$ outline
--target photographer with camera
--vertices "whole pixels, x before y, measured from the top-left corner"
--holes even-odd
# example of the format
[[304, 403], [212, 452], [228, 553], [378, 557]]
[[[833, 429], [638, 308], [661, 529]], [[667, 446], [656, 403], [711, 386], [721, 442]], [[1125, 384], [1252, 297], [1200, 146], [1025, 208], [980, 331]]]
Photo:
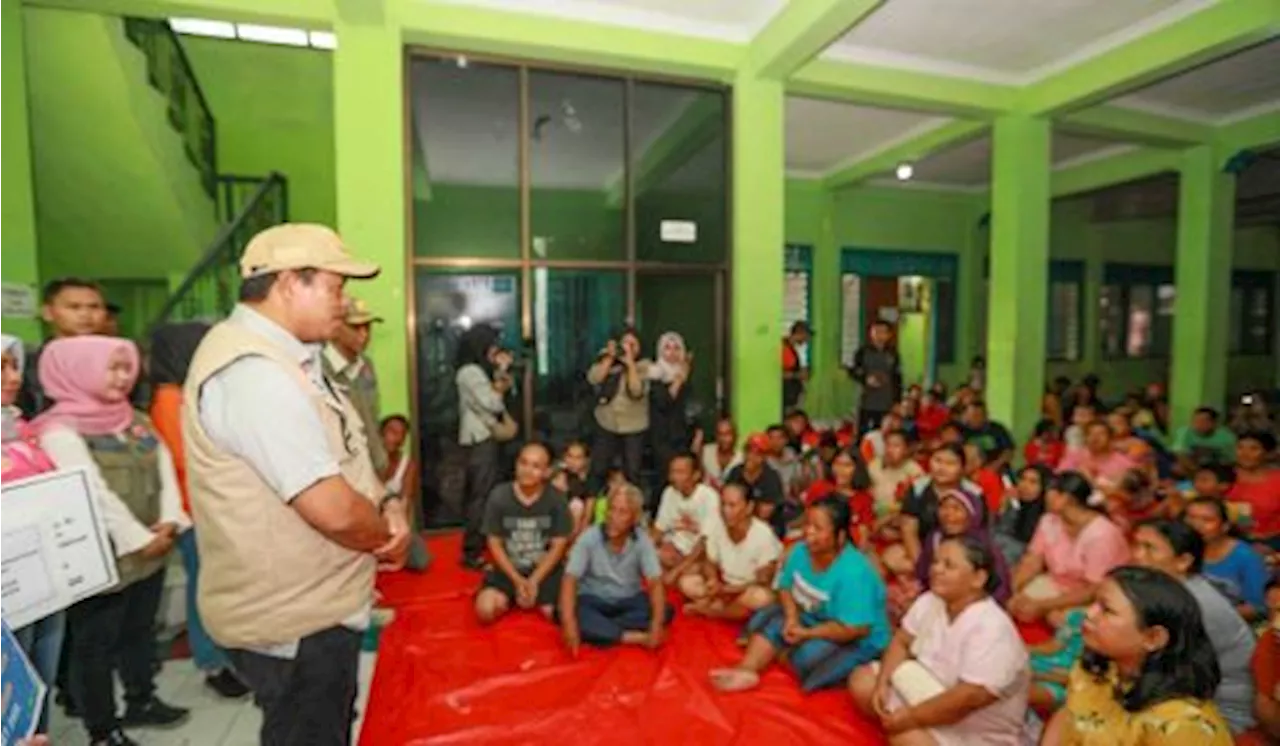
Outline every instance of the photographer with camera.
[[628, 326], [616, 340], [610, 340], [587, 372], [587, 380], [595, 389], [597, 401], [594, 414], [598, 426], [592, 451], [592, 484], [598, 489], [603, 488], [605, 472], [621, 454], [623, 470], [629, 483], [638, 485], [645, 439], [650, 423], [649, 382], [650, 360], [639, 358], [641, 348], [637, 332]]
[[499, 347], [498, 332], [494, 327], [482, 324], [466, 331], [459, 340], [456, 379], [460, 412], [458, 442], [466, 453], [466, 476], [463, 507], [466, 522], [463, 544], [463, 564], [472, 569], [482, 568], [485, 538], [481, 530], [487, 497], [499, 480], [500, 442], [514, 438], [514, 423], [507, 411], [505, 398], [514, 382], [509, 371], [513, 361], [512, 353]]

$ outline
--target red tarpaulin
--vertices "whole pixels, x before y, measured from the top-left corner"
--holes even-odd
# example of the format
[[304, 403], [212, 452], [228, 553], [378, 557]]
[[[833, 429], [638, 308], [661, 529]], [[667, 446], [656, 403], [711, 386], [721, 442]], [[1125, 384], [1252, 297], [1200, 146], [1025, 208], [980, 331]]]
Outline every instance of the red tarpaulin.
[[385, 604], [396, 608], [396, 619], [381, 635], [376, 671], [360, 741], [361, 746], [397, 746], [403, 744], [484, 746], [694, 744], [698, 746], [766, 744], [884, 744], [876, 726], [857, 715], [844, 689], [803, 696], [794, 678], [779, 666], [770, 669], [755, 692], [724, 695], [711, 690], [707, 671], [737, 661], [742, 651], [735, 643], [736, 626], [676, 615], [666, 643], [658, 652], [632, 648], [585, 649], [574, 661], [560, 644], [558, 628], [535, 613], [514, 613], [490, 628], [480, 628], [470, 605], [480, 575], [459, 568], [459, 537], [445, 536], [428, 541], [436, 561], [425, 575], [401, 573], [380, 576], [378, 586]]

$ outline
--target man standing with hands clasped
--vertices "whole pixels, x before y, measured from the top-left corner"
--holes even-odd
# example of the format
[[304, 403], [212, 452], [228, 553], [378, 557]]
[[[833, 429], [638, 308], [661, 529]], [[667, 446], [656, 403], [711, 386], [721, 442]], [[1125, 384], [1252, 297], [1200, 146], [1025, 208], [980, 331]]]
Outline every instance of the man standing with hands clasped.
[[892, 342], [893, 331], [890, 324], [883, 320], [876, 320], [870, 327], [868, 344], [861, 346], [855, 353], [853, 364], [849, 371], [851, 376], [861, 387], [861, 396], [858, 415], [858, 434], [862, 435], [878, 427], [883, 418], [901, 397], [902, 376], [900, 355]]
[[324, 376], [320, 350], [343, 322], [345, 280], [374, 277], [379, 267], [352, 259], [336, 233], [320, 225], [284, 224], [263, 230], [250, 241], [241, 260], [240, 305], [205, 336], [191, 363], [184, 390], [183, 428], [193, 513], [200, 528], [197, 538], [202, 561], [198, 601], [208, 632], [226, 649], [237, 673], [252, 690], [264, 716], [259, 741], [266, 746], [343, 746], [350, 744], [361, 639], [370, 620], [375, 568], [403, 566], [410, 534], [402, 499], [386, 493], [371, 464], [362, 420], [346, 395]]

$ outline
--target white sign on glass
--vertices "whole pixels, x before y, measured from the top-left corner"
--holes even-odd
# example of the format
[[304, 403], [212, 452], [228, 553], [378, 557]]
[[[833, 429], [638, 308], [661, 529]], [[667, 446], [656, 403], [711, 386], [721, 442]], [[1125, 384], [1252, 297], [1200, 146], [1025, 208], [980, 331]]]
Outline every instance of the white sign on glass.
[[677, 220], [661, 220], [660, 225], [660, 238], [663, 243], [697, 243], [697, 223], [693, 221]]
[[18, 318], [27, 319], [34, 318], [36, 314], [37, 304], [36, 300], [37, 296], [35, 287], [31, 285], [5, 282], [0, 287], [0, 314], [5, 318]]
[[110, 588], [119, 582], [114, 555], [99, 506], [85, 470], [76, 469], [50, 473], [12, 482], [3, 486], [2, 540], [0, 546], [2, 557], [2, 612], [5, 620], [15, 630]]

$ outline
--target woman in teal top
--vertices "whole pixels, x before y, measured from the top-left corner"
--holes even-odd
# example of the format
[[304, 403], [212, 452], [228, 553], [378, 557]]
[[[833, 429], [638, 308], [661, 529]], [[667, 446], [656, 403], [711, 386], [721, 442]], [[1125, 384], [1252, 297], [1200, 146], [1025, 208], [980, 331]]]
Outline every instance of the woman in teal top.
[[760, 672], [782, 653], [799, 678], [804, 692], [842, 685], [854, 668], [878, 658], [891, 639], [884, 583], [869, 561], [850, 543], [848, 533], [850, 514], [847, 503], [830, 497], [813, 503], [805, 512], [804, 543], [794, 546], [777, 579], [778, 602], [756, 612], [747, 624], [748, 643], [744, 657], [736, 667], [711, 671], [712, 684], [721, 691], [740, 691], [757, 686]]

